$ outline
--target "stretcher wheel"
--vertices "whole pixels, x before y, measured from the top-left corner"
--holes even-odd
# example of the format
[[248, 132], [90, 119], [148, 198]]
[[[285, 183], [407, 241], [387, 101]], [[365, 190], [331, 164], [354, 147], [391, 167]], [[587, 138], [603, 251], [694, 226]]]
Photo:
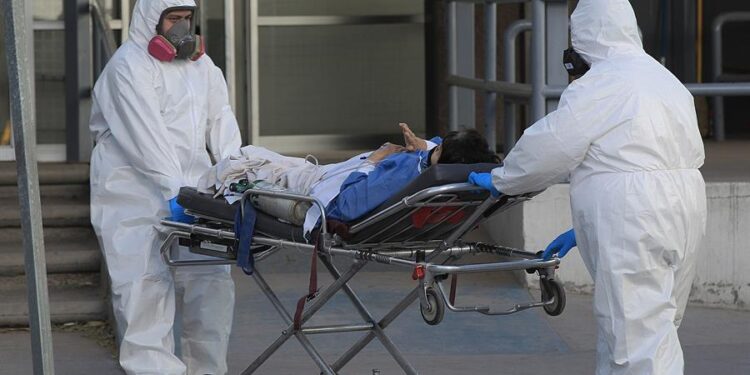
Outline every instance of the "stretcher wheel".
[[430, 325], [435, 325], [439, 324], [442, 320], [444, 316], [445, 309], [445, 305], [443, 299], [438, 296], [437, 292], [432, 288], [427, 288], [425, 292], [426, 292], [427, 301], [428, 301], [431, 307], [429, 310], [424, 308], [420, 302], [420, 312], [425, 322]]
[[555, 280], [551, 279], [541, 279], [540, 281], [541, 297], [542, 301], [546, 301], [553, 297], [555, 301], [551, 304], [542, 306], [546, 313], [551, 316], [558, 316], [563, 312], [566, 302], [565, 292], [561, 284]]

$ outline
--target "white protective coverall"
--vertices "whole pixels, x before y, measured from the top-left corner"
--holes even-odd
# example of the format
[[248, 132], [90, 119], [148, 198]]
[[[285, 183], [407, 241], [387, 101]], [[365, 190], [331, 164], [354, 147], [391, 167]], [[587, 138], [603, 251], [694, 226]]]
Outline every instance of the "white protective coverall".
[[[234, 286], [227, 266], [207, 266], [180, 268], [171, 273], [158, 254], [162, 236], [159, 219], [170, 215], [167, 201], [177, 195], [181, 186], [196, 186], [199, 177], [212, 166], [212, 160], [224, 159], [241, 146], [241, 138], [235, 117], [228, 103], [227, 86], [221, 72], [207, 55], [196, 61], [159, 62], [147, 52], [148, 43], [155, 35], [156, 26], [163, 11], [175, 6], [196, 6], [193, 0], [141, 0], [136, 3], [128, 39], [110, 60], [95, 87], [90, 127], [96, 142], [91, 159], [91, 220], [102, 247], [111, 280], [113, 306], [120, 340], [120, 363], [128, 374], [223, 374], [227, 372], [226, 357], [234, 303]], [[174, 355], [173, 325], [177, 303], [182, 309], [182, 359]]]
[[691, 288], [697, 251], [705, 232], [706, 216], [705, 184], [698, 169], [704, 162], [704, 151], [697, 124], [693, 97], [671, 73], [644, 52], [633, 10], [627, 0], [581, 0], [571, 18], [572, 45], [591, 66], [590, 71], [572, 83], [563, 93], [558, 109], [528, 128], [504, 162], [504, 166], [493, 171], [493, 185], [502, 192], [511, 195], [540, 190], [569, 177], [573, 223], [582, 257], [595, 282], [594, 308], [598, 326], [597, 374], [683, 374], [683, 357], [677, 333]]

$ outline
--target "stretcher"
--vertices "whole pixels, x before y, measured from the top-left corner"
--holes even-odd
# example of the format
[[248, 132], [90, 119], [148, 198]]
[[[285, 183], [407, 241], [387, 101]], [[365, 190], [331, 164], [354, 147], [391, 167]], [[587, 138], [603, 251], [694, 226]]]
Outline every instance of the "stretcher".
[[[288, 326], [281, 334], [242, 374], [252, 374], [290, 338], [295, 337], [324, 374], [335, 374], [376, 337], [406, 374], [418, 374], [386, 334], [386, 328], [418, 298], [420, 315], [428, 325], [440, 324], [446, 310], [453, 312], [473, 312], [488, 315], [505, 315], [540, 306], [549, 315], [559, 315], [565, 307], [565, 292], [553, 275], [560, 262], [558, 258], [543, 260], [535, 253], [493, 244], [463, 241], [463, 236], [492, 215], [532, 198], [535, 194], [516, 196], [492, 196], [486, 191], [465, 182], [471, 171], [491, 171], [497, 164], [444, 164], [430, 167], [410, 184], [364, 218], [352, 223], [333, 223], [325, 218], [325, 207], [313, 197], [279, 192], [252, 189], [245, 191], [240, 204], [230, 205], [224, 200], [198, 193], [194, 188], [182, 188], [178, 200], [188, 213], [198, 218], [192, 225], [163, 219], [162, 224], [171, 230], [160, 249], [164, 262], [174, 267], [214, 264], [231, 264], [236, 261], [238, 244], [233, 228], [236, 212], [253, 194], [310, 202], [321, 210], [322, 216], [314, 245], [306, 240], [301, 227], [283, 222], [258, 211], [251, 248], [257, 266], [251, 276]], [[521, 302], [508, 307], [498, 308], [490, 304], [465, 306], [456, 304], [456, 279], [459, 274], [483, 272], [506, 272], [520, 270], [539, 275], [542, 300]], [[318, 290], [312, 281], [310, 290], [294, 317], [280, 301], [261, 275], [263, 259], [285, 249], [308, 250], [312, 255], [311, 279], [316, 276], [316, 257], [334, 279], [332, 283]], [[416, 287], [379, 320], [372, 315], [349, 284], [350, 280], [368, 264], [373, 262], [403, 268], [412, 275]], [[355, 306], [363, 322], [309, 327], [306, 322], [335, 294], [342, 290]], [[334, 363], [327, 363], [308, 339], [307, 335], [364, 331], [366, 333]], [[189, 248], [190, 252], [210, 256], [204, 260], [180, 260], [173, 254], [176, 241]], [[463, 255], [489, 253], [504, 256], [492, 261], [455, 264]], [[345, 257], [351, 260], [348, 270], [342, 273], [332, 261], [332, 257]]]

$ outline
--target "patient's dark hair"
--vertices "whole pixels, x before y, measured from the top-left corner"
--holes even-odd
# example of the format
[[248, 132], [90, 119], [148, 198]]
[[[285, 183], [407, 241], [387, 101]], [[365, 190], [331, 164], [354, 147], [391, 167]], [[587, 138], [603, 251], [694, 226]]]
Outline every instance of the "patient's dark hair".
[[486, 163], [500, 163], [500, 158], [489, 149], [487, 141], [479, 132], [474, 129], [466, 129], [462, 130], [449, 132], [443, 139], [442, 144], [442, 149], [438, 163], [441, 164], [463, 164]]

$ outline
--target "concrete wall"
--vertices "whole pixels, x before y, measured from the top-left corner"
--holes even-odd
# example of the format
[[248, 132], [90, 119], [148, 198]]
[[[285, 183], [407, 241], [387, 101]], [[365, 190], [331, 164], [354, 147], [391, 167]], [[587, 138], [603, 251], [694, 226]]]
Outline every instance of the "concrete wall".
[[[699, 256], [696, 276], [690, 298], [691, 303], [727, 308], [750, 309], [750, 257], [747, 250], [750, 243], [750, 183], [742, 182], [707, 182], [708, 216], [707, 232]], [[556, 185], [523, 205], [495, 216], [482, 229], [497, 243], [533, 251], [541, 250], [558, 235], [571, 227], [568, 185]], [[573, 250], [563, 260], [557, 276], [564, 282], [568, 292], [592, 293], [594, 285], [577, 250]], [[537, 277], [527, 277], [530, 286], [536, 287]]]

